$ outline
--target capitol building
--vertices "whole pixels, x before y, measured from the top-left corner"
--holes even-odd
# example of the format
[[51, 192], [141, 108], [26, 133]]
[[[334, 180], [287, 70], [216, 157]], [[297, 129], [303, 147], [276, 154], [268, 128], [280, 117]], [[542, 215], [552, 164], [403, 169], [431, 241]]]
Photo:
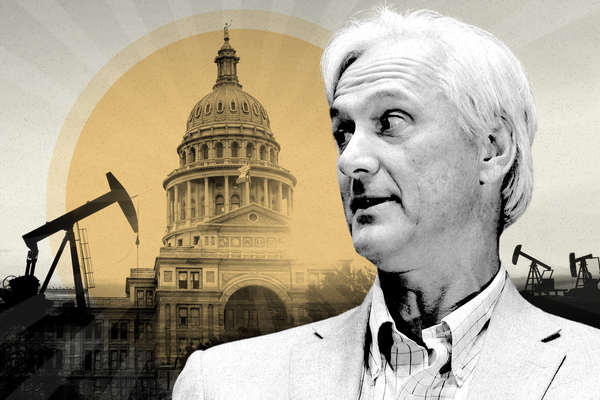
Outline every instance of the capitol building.
[[[258, 100], [244, 90], [237, 76], [239, 61], [225, 28], [224, 41], [215, 59], [217, 73], [214, 87], [190, 109], [181, 143], [176, 148], [175, 170], [167, 174], [162, 184], [165, 191], [165, 232], [153, 266], [132, 269], [125, 283], [126, 297], [95, 297], [89, 300], [89, 319], [78, 318], [70, 290], [46, 290], [46, 297], [55, 303], [49, 314], [30, 329], [36, 336], [42, 332], [44, 343], [20, 355], [17, 345], [0, 350], [0, 358], [16, 368], [22, 355], [25, 367], [10, 378], [32, 380], [42, 368], [54, 378], [55, 384], [35, 389], [55, 398], [169, 398], [172, 387], [190, 352], [227, 342], [270, 333], [312, 321], [306, 311], [308, 286], [319, 283], [326, 272], [350, 262], [344, 261], [314, 265], [290, 256], [288, 250], [294, 205], [294, 189], [298, 180], [280, 162], [281, 147], [271, 126], [268, 112]], [[28, 385], [19, 383], [17, 391], [23, 398], [37, 398]]]

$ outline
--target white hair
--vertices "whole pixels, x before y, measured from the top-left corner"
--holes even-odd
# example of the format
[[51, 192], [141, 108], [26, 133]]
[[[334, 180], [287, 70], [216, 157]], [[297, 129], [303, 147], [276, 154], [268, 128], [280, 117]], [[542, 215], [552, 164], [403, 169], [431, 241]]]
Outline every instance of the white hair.
[[395, 40], [418, 38], [427, 40], [435, 44], [443, 61], [436, 72], [441, 90], [458, 109], [460, 126], [471, 138], [486, 137], [503, 123], [510, 129], [516, 149], [515, 160], [503, 183], [501, 196], [502, 206], [499, 224], [500, 231], [516, 221], [524, 212], [530, 200], [533, 186], [533, 175], [531, 153], [531, 146], [537, 127], [537, 117], [530, 83], [523, 67], [514, 55], [497, 37], [486, 31], [432, 11], [425, 10], [399, 14], [386, 7], [377, 7], [373, 14], [364, 19], [351, 21], [349, 26], [337, 32], [330, 41], [323, 54], [321, 64], [327, 99], [332, 104], [338, 82], [345, 69], [365, 51], [380, 41], [391, 38]]

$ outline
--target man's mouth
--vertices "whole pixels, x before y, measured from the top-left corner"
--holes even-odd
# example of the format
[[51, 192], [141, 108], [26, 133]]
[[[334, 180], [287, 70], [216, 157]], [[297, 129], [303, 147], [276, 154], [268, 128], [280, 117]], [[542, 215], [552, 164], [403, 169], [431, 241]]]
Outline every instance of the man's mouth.
[[351, 210], [354, 215], [358, 210], [363, 209], [367, 209], [376, 205], [384, 203], [389, 201], [396, 202], [400, 204], [401, 202], [400, 198], [396, 195], [392, 195], [385, 197], [375, 197], [365, 196], [355, 197], [351, 200], [350, 205]]

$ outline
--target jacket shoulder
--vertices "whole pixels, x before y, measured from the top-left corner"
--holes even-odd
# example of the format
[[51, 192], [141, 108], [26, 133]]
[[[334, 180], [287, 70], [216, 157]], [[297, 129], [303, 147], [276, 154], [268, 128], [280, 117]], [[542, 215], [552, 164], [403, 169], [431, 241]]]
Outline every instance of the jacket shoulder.
[[222, 344], [203, 351], [198, 350], [191, 355], [176, 382], [173, 392], [173, 399], [226, 399], [237, 398], [284, 399], [289, 396], [289, 374], [292, 351], [297, 345], [319, 340], [325, 335], [343, 328], [356, 310], [352, 309], [338, 316], [271, 334]]

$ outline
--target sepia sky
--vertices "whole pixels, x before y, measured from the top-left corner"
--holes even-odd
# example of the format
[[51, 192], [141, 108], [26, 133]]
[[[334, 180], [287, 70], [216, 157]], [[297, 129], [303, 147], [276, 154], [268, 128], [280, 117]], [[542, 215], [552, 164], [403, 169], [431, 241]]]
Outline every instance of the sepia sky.
[[[296, 258], [308, 261], [343, 258], [356, 260], [344, 223], [335, 181], [335, 155], [318, 68], [319, 55], [329, 36], [351, 16], [378, 3], [366, 1], [122, 1], [72, 2], [62, 1], [5, 1], [0, 4], [0, 99], [2, 188], [0, 195], [0, 277], [24, 274], [27, 250], [20, 236], [109, 190], [104, 174], [111, 170], [129, 192], [141, 213], [139, 257], [134, 236], [116, 204], [79, 224], [88, 230], [96, 281], [103, 294], [124, 295], [125, 278], [136, 265], [152, 269], [165, 229], [165, 208], [162, 181], [178, 164], [175, 148], [182, 141], [187, 115], [198, 100], [211, 91], [217, 73], [213, 59], [222, 42], [222, 26], [232, 20], [231, 43], [240, 55], [239, 76], [245, 91], [257, 98], [269, 112], [273, 131], [282, 148], [280, 164], [296, 175], [294, 238]], [[408, 1], [396, 3], [398, 10], [429, 8], [483, 28], [499, 36], [518, 56], [531, 78], [538, 111], [539, 127], [533, 148], [535, 180], [534, 198], [526, 214], [501, 237], [501, 256], [513, 279], [521, 283], [528, 270], [524, 260], [514, 267], [510, 259], [515, 246], [522, 243], [524, 251], [555, 268], [555, 275], [568, 276], [568, 253], [600, 255], [600, 134], [600, 1], [546, 1]], [[42, 280], [63, 235], [41, 242], [37, 274]], [[60, 274], [65, 286], [73, 286], [64, 262]], [[599, 277], [598, 267], [591, 266], [592, 275]]]

